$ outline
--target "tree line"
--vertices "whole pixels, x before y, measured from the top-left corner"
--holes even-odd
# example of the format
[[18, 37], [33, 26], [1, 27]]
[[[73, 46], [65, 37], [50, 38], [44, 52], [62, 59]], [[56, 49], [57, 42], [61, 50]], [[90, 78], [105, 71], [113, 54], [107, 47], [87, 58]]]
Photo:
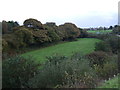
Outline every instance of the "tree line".
[[[29, 18], [30, 19], [26, 19], [23, 23], [23, 25], [19, 25], [17, 21], [11, 21], [5, 22], [7, 21], [2, 21], [2, 40], [3, 52], [10, 51], [10, 49], [15, 49], [19, 50], [19, 49], [27, 47], [36, 45], [40, 46], [44, 44], [48, 44], [49, 46], [49, 43], [57, 42], [62, 41], [66, 41], [66, 40], [70, 41], [74, 40], [78, 37], [82, 38], [87, 37], [92, 37], [93, 35], [88, 34], [86, 29], [78, 28], [75, 24], [71, 23], [65, 23], [61, 25], [57, 26], [56, 23], [52, 22], [48, 22], [45, 24], [43, 24], [39, 21], [37, 19]], [[115, 25], [114, 28], [112, 26], [113, 32], [113, 33], [118, 34], [120, 34], [120, 27], [119, 25]]]
[[30, 18], [31, 19], [27, 19], [22, 23], [24, 24], [20, 26], [17, 22], [11, 21], [5, 22], [7, 21], [2, 21], [2, 32], [3, 36], [2, 37], [2, 41], [3, 51], [8, 51], [10, 49], [18, 49], [31, 46], [32, 45], [40, 45], [46, 43], [50, 43], [54, 42], [63, 41], [70, 40], [68, 41], [74, 40], [82, 34], [80, 33], [83, 33], [82, 29], [78, 28], [75, 24], [71, 23], [65, 23], [61, 25], [57, 26], [54, 22], [47, 22], [46, 24], [42, 24], [41, 22], [36, 19]]

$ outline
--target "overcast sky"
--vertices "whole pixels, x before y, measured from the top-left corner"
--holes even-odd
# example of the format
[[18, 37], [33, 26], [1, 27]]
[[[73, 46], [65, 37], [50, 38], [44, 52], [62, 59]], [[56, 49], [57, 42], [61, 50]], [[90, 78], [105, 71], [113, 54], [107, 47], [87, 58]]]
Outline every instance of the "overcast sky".
[[0, 3], [0, 12], [1, 10], [0, 17], [0, 21], [4, 20], [9, 21], [9, 20], [18, 21], [20, 25], [24, 23], [22, 22], [26, 19], [30, 18], [34, 18], [42, 22], [43, 24], [47, 22], [56, 22], [57, 25], [63, 24], [66, 22], [71, 22], [75, 24], [79, 27], [92, 27], [107, 26], [118, 24], [118, 1], [120, 0], [1, 0]]

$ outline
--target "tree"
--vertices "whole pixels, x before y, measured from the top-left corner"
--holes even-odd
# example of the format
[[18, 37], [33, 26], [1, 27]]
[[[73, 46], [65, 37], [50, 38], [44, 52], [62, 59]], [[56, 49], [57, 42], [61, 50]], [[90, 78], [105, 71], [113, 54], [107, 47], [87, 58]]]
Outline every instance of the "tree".
[[2, 23], [2, 28], [3, 34], [5, 34], [13, 32], [13, 28], [19, 26], [18, 22], [14, 21], [16, 22], [12, 21], [9, 21], [7, 22], [3, 20]]
[[63, 35], [64, 39], [72, 39], [70, 40], [74, 39], [80, 35], [80, 31], [75, 24], [69, 23], [65, 23], [64, 25], [60, 25], [58, 28], [58, 30], [59, 30], [63, 33], [64, 37]]
[[24, 26], [29, 28], [38, 29], [44, 29], [44, 28], [41, 22], [35, 19], [30, 18], [30, 19], [25, 20], [24, 22]]
[[53, 26], [51, 27], [56, 26], [56, 23], [54, 22], [47, 22], [46, 25], [49, 26]]
[[113, 26], [110, 26], [109, 29], [113, 29]]
[[31, 31], [28, 29], [24, 27], [19, 27], [18, 30], [17, 30], [13, 33], [16, 35], [16, 39], [20, 40], [18, 41], [22, 43], [20, 44], [23, 44], [23, 46], [29, 45], [33, 43], [34, 43], [34, 39], [32, 31]]
[[50, 41], [50, 37], [48, 35], [48, 31], [46, 30], [40, 30], [36, 31], [32, 30], [33, 35], [35, 42], [39, 44], [43, 43], [48, 42]]
[[4, 34], [8, 33], [8, 25], [6, 21], [4, 19], [2, 22], [2, 33]]
[[120, 34], [120, 26], [116, 25], [115, 25], [113, 29], [113, 33], [118, 34]]
[[50, 38], [50, 42], [55, 42], [60, 40], [61, 39], [59, 35], [60, 35], [59, 31], [58, 30], [58, 26], [55, 26], [57, 25], [53, 22], [46, 22], [48, 23], [44, 24], [45, 29], [48, 31], [48, 35]]
[[19, 26], [18, 22], [14, 21], [16, 22], [12, 21], [8, 21], [7, 24], [8, 22], [8, 31], [11, 32], [13, 31], [13, 28]]

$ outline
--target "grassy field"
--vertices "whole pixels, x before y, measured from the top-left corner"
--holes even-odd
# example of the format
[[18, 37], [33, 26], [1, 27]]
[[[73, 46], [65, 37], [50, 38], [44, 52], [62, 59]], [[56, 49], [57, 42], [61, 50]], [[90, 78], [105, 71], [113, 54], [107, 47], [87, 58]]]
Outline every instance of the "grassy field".
[[54, 45], [55, 46], [50, 46], [45, 48], [37, 49], [39, 50], [32, 51], [22, 54], [22, 56], [27, 57], [31, 56], [32, 57], [37, 61], [40, 62], [44, 62], [42, 61], [46, 60], [46, 56], [50, 56], [55, 54], [59, 54], [69, 56], [73, 54], [75, 52], [82, 52], [84, 54], [90, 53], [90, 52], [94, 51], [95, 43], [100, 41], [100, 40], [92, 38], [93, 39], [89, 38], [81, 38], [83, 39], [78, 39], [78, 41], [68, 42], [60, 44]]
[[119, 81], [120, 75], [118, 79], [118, 77], [114, 77], [113, 79], [109, 80], [102, 84], [104, 85], [101, 86], [97, 88], [120, 88], [120, 82]]
[[90, 30], [86, 32], [91, 33], [101, 34], [104, 34], [112, 32], [112, 30], [98, 30], [90, 31]]

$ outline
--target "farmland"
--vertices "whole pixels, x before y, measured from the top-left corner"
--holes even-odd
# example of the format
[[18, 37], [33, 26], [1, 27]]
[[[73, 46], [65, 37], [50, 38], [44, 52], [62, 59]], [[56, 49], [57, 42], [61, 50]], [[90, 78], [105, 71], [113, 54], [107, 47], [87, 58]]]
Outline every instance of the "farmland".
[[[98, 88], [96, 87], [105, 88], [113, 88], [118, 86], [117, 82], [118, 78], [113, 78], [118, 75], [118, 65], [120, 64], [118, 58], [118, 47], [120, 47], [118, 34], [119, 30], [118, 30], [120, 26], [116, 26], [111, 30], [105, 30], [87, 31], [84, 29], [78, 27], [73, 23], [65, 23], [58, 26], [53, 22], [47, 22], [43, 25], [38, 19], [29, 18], [24, 21], [22, 26], [16, 22], [12, 21], [2, 21], [3, 26], [2, 29], [3, 36], [2, 34], [2, 68], [3, 68], [2, 72], [3, 76], [2, 81], [3, 88]], [[94, 30], [97, 28], [92, 28]]]
[[91, 30], [87, 31], [89, 33], [93, 33], [96, 34], [94, 33], [98, 34], [102, 34], [111, 33], [113, 31], [111, 30]]
[[83, 52], [83, 54], [87, 54], [93, 51], [94, 51], [95, 43], [101, 41], [98, 39], [94, 39], [90, 38], [92, 39], [88, 38], [83, 38], [85, 39], [78, 39], [78, 41], [70, 42], [65, 43], [52, 46], [44, 48], [29, 52], [23, 54], [21, 55], [25, 57], [29, 56], [33, 56], [31, 57], [35, 58], [36, 61], [43, 62], [44, 61], [46, 56], [50, 56], [54, 54], [60, 54], [64, 55], [69, 56], [76, 52]]

